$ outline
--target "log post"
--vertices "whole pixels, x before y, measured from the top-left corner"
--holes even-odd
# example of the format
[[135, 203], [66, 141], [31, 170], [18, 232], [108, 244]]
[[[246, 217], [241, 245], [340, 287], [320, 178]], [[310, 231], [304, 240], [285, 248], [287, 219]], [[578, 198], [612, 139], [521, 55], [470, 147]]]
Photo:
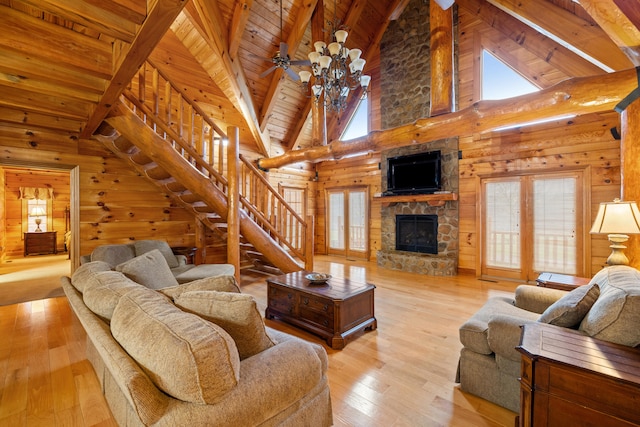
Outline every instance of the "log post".
[[228, 201], [227, 224], [227, 263], [234, 265], [236, 282], [240, 283], [240, 222], [239, 213], [240, 209], [239, 188], [239, 173], [240, 169], [239, 150], [239, 129], [236, 127], [227, 127], [228, 144], [227, 148], [228, 170], [227, 178], [228, 184], [227, 193]]
[[193, 263], [197, 265], [201, 264], [206, 263], [207, 248], [206, 235], [206, 228], [204, 224], [200, 220], [196, 218], [195, 225], [195, 245], [197, 249], [195, 255]]
[[[621, 193], [623, 200], [640, 202], [640, 164], [638, 160], [640, 156], [640, 122], [637, 117], [640, 117], [640, 99], [636, 99], [622, 112], [621, 121], [621, 176], [622, 180], [621, 184], [622, 188]], [[625, 244], [628, 248], [624, 251], [630, 261], [630, 265], [636, 268], [640, 268], [640, 235], [631, 235], [629, 240]]]
[[431, 61], [430, 66], [431, 81], [430, 96], [430, 117], [442, 114], [453, 112], [453, 19], [452, 8], [444, 10], [434, 1], [430, 1], [430, 14], [429, 18], [430, 26], [430, 57]]

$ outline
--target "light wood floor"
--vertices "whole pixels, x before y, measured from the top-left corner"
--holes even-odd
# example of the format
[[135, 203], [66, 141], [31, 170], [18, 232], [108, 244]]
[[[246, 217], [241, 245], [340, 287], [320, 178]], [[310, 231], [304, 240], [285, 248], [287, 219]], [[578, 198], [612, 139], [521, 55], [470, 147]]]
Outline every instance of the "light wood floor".
[[[377, 285], [375, 295], [377, 330], [361, 334], [340, 352], [325, 346], [329, 355], [329, 375], [335, 426], [513, 426], [516, 414], [473, 396], [462, 393], [454, 381], [459, 350], [458, 327], [491, 296], [512, 294], [516, 283], [482, 281], [470, 276], [435, 277], [378, 268], [375, 264], [332, 257], [316, 257], [315, 270]], [[84, 332], [64, 297], [60, 297], [0, 307], [0, 426], [110, 426], [115, 425], [90, 365], [84, 356]], [[266, 306], [266, 285], [263, 277], [242, 276], [242, 291], [255, 296], [262, 312]], [[270, 326], [322, 344], [320, 339], [277, 321], [266, 320]]]

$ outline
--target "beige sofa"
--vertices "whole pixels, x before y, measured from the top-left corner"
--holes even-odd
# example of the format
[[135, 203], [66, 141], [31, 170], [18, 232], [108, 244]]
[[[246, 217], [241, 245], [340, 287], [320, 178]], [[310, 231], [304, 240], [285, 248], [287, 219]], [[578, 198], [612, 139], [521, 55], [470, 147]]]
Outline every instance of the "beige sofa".
[[600, 271], [592, 279], [589, 284], [570, 292], [522, 284], [516, 290], [514, 298], [494, 297], [489, 299], [484, 306], [460, 327], [460, 340], [463, 346], [460, 355], [457, 378], [463, 391], [476, 395], [513, 411], [519, 412], [519, 383], [521, 355], [514, 349], [520, 342], [521, 324], [540, 321], [560, 327], [570, 327], [595, 338], [633, 347], [640, 345], [640, 271], [627, 266], [611, 266]]
[[227, 275], [234, 275], [235, 269], [233, 265], [229, 264], [203, 264], [197, 265], [191, 264], [187, 264], [187, 258], [182, 255], [175, 255], [166, 241], [160, 240], [142, 240], [124, 244], [114, 244], [102, 245], [95, 248], [90, 255], [81, 256], [81, 264], [92, 261], [102, 261], [110, 264], [113, 269], [123, 263], [153, 250], [159, 250], [167, 262], [172, 274], [179, 283], [185, 283], [202, 278], [207, 277]]
[[220, 276], [154, 290], [135, 282], [105, 262], [95, 261], [81, 265], [71, 278], [62, 277], [62, 285], [72, 307], [87, 333], [87, 357], [93, 365], [107, 401], [118, 424], [122, 426], [328, 426], [332, 424], [331, 402], [326, 373], [328, 360], [323, 347], [266, 327], [252, 297], [239, 291], [233, 276]]

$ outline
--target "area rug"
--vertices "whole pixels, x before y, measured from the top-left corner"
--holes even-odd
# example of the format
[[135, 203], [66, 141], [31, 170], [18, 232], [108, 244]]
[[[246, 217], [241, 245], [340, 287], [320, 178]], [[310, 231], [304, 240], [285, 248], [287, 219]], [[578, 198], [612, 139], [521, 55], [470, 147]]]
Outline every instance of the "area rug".
[[62, 255], [42, 256], [33, 256], [6, 261], [0, 265], [0, 305], [7, 305], [24, 302], [56, 297], [64, 295], [60, 282], [60, 276], [70, 275], [70, 262], [67, 258], [67, 254]]

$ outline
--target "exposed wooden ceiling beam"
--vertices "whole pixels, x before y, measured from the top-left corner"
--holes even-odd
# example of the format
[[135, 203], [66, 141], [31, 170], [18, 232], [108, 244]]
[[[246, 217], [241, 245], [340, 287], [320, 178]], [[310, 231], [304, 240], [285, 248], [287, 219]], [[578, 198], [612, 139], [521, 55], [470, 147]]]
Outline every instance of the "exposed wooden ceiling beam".
[[260, 129], [257, 113], [249, 87], [242, 67], [238, 58], [232, 58], [229, 53], [228, 31], [216, 2], [204, 0], [194, 0], [194, 4], [204, 27], [203, 28], [187, 13], [193, 25], [201, 34], [224, 65], [226, 76], [230, 84], [232, 102], [243, 115], [259, 149], [262, 154], [269, 156], [271, 143], [268, 132]]
[[129, 45], [121, 42], [115, 43], [113, 49], [115, 73], [108, 85], [100, 102], [94, 109], [81, 135], [84, 138], [89, 138], [103, 121], [123, 91], [132, 79], [142, 64], [150, 54], [180, 12], [189, 0], [149, 0], [149, 5], [153, 5], [149, 10], [147, 17], [139, 30], [133, 43]]
[[242, 36], [245, 31], [248, 22], [253, 0], [237, 0], [229, 30], [229, 53], [232, 58], [236, 58], [237, 56], [239, 47], [242, 40]]
[[608, 72], [630, 68], [632, 64], [626, 56], [621, 52], [604, 31], [592, 25], [568, 11], [545, 0], [486, 0], [490, 3], [542, 33]]
[[579, 0], [579, 3], [618, 46], [621, 50], [631, 61], [636, 66], [640, 65], [640, 31], [613, 0]]
[[491, 131], [508, 126], [521, 126], [544, 119], [558, 118], [567, 115], [581, 115], [612, 111], [623, 98], [637, 88], [638, 84], [636, 69], [630, 69], [596, 76], [576, 78], [564, 81], [550, 88], [533, 93], [498, 101], [492, 100], [480, 101], [458, 112], [420, 119], [415, 122], [389, 129], [371, 132], [367, 135], [347, 142], [335, 141], [325, 146], [320, 146], [288, 152], [280, 156], [258, 160], [258, 167], [265, 169], [278, 168], [286, 165], [303, 161], [315, 162], [340, 159], [346, 155], [361, 154], [450, 137]]
[[[286, 42], [289, 48], [288, 55], [293, 58], [304, 36], [305, 32], [315, 8], [319, 0], [303, 0], [301, 7], [302, 10], [298, 12], [293, 28]], [[264, 131], [277, 101], [278, 96], [280, 93], [282, 82], [284, 78], [284, 70], [278, 67], [273, 73], [270, 85], [267, 92], [259, 118], [260, 128]]]

